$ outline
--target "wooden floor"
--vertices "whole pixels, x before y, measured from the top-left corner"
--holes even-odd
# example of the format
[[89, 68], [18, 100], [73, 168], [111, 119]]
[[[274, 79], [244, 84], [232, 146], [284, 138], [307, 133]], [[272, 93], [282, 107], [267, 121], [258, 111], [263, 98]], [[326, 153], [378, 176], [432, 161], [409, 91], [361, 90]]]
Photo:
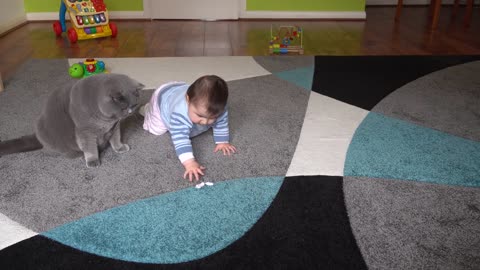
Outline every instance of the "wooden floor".
[[86, 40], [71, 45], [64, 33], [59, 39], [54, 36], [51, 22], [35, 22], [29, 23], [5, 35], [0, 38], [0, 71], [5, 81], [24, 61], [30, 58], [144, 57], [183, 56], [268, 55], [268, 45], [271, 25], [298, 25], [304, 28], [304, 46], [306, 55], [417, 55], [440, 54], [480, 54], [480, 9], [475, 7], [470, 27], [464, 27], [463, 20], [464, 8], [460, 9], [457, 18], [451, 19], [452, 6], [442, 6], [438, 30], [430, 31], [427, 7], [404, 7], [401, 20], [396, 24], [394, 20], [395, 8], [391, 7], [367, 7], [367, 21], [338, 21], [306, 20], [302, 21], [248, 20], [207, 22], [203, 21], [164, 20], [146, 21], [115, 21], [120, 32], [116, 38], [109, 38]]

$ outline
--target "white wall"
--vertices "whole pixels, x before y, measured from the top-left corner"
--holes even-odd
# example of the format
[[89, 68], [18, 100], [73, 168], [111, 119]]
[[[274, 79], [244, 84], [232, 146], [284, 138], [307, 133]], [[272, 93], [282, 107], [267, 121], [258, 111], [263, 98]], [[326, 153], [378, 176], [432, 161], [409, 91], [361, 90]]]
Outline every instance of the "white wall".
[[239, 0], [165, 0], [161, 1], [155, 0], [150, 0], [146, 6], [144, 0], [144, 9], [150, 9], [151, 18], [156, 19], [190, 19], [211, 20], [234, 19], [238, 19], [239, 15], [238, 4]]
[[26, 22], [26, 17], [23, 0], [19, 1], [20, 0], [0, 0], [0, 34], [1, 34], [25, 22]]

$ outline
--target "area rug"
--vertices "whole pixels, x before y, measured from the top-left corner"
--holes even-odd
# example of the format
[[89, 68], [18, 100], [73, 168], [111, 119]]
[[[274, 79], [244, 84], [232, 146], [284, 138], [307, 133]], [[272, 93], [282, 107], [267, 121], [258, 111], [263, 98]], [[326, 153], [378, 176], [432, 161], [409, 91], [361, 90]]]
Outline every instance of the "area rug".
[[[136, 114], [122, 122], [124, 140], [132, 149], [121, 156], [108, 149], [102, 154], [100, 168], [87, 168], [82, 159], [67, 159], [39, 151], [0, 157], [0, 269], [476, 269], [480, 261], [480, 56], [277, 56], [269, 57], [118, 58], [103, 59], [110, 72], [127, 74], [147, 85], [141, 93], [142, 102], [146, 102], [156, 87], [170, 80], [190, 82], [204, 74], [217, 74], [226, 80], [230, 89], [229, 104], [231, 138], [239, 153], [229, 157], [213, 153], [214, 144], [211, 131], [192, 139], [195, 155], [207, 168], [203, 180], [214, 184], [200, 188], [182, 178], [183, 168], [176, 157], [169, 135], [153, 136], [142, 129], [142, 117]], [[34, 123], [49, 93], [58, 87], [68, 87], [77, 81], [68, 75], [68, 66], [80, 59], [31, 60], [24, 64], [12, 78], [5, 82], [7, 88], [0, 95], [0, 141], [32, 133]]]

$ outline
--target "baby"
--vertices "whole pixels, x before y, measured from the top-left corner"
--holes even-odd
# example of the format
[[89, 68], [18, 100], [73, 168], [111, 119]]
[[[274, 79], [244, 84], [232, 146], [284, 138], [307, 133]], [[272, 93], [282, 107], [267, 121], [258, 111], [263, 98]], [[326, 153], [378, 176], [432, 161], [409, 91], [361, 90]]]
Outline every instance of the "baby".
[[191, 85], [180, 82], [171, 82], [160, 86], [153, 94], [149, 102], [145, 106], [141, 108], [140, 113], [144, 115], [144, 121], [143, 128], [151, 133], [155, 135], [161, 135], [169, 131], [178, 157], [185, 168], [184, 179], [188, 177], [189, 181], [195, 180], [199, 181], [200, 175], [204, 175], [204, 171], [205, 167], [199, 164], [194, 157], [190, 138], [198, 135], [206, 131], [211, 127], [213, 130], [213, 137], [216, 145], [214, 152], [222, 151], [224, 155], [230, 155], [236, 152], [236, 148], [229, 143], [229, 136], [228, 113], [226, 107], [228, 96], [228, 87], [225, 81], [219, 77], [214, 75], [208, 75], [199, 78]]

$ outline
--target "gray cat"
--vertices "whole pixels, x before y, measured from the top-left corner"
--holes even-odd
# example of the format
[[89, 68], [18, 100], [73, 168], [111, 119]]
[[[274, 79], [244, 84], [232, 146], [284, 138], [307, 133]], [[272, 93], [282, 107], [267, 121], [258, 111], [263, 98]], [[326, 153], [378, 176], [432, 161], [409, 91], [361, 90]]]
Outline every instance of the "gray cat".
[[86, 162], [87, 167], [95, 167], [100, 165], [99, 152], [110, 144], [113, 150], [118, 153], [128, 152], [131, 147], [121, 142], [120, 121], [130, 115], [137, 109], [139, 100], [139, 90], [145, 86], [123, 74], [99, 74], [79, 80], [70, 88], [56, 90], [49, 96], [41, 114], [35, 125], [35, 134], [7, 141], [0, 142], [0, 155], [37, 150], [42, 148], [71, 157], [77, 157], [83, 154]]

